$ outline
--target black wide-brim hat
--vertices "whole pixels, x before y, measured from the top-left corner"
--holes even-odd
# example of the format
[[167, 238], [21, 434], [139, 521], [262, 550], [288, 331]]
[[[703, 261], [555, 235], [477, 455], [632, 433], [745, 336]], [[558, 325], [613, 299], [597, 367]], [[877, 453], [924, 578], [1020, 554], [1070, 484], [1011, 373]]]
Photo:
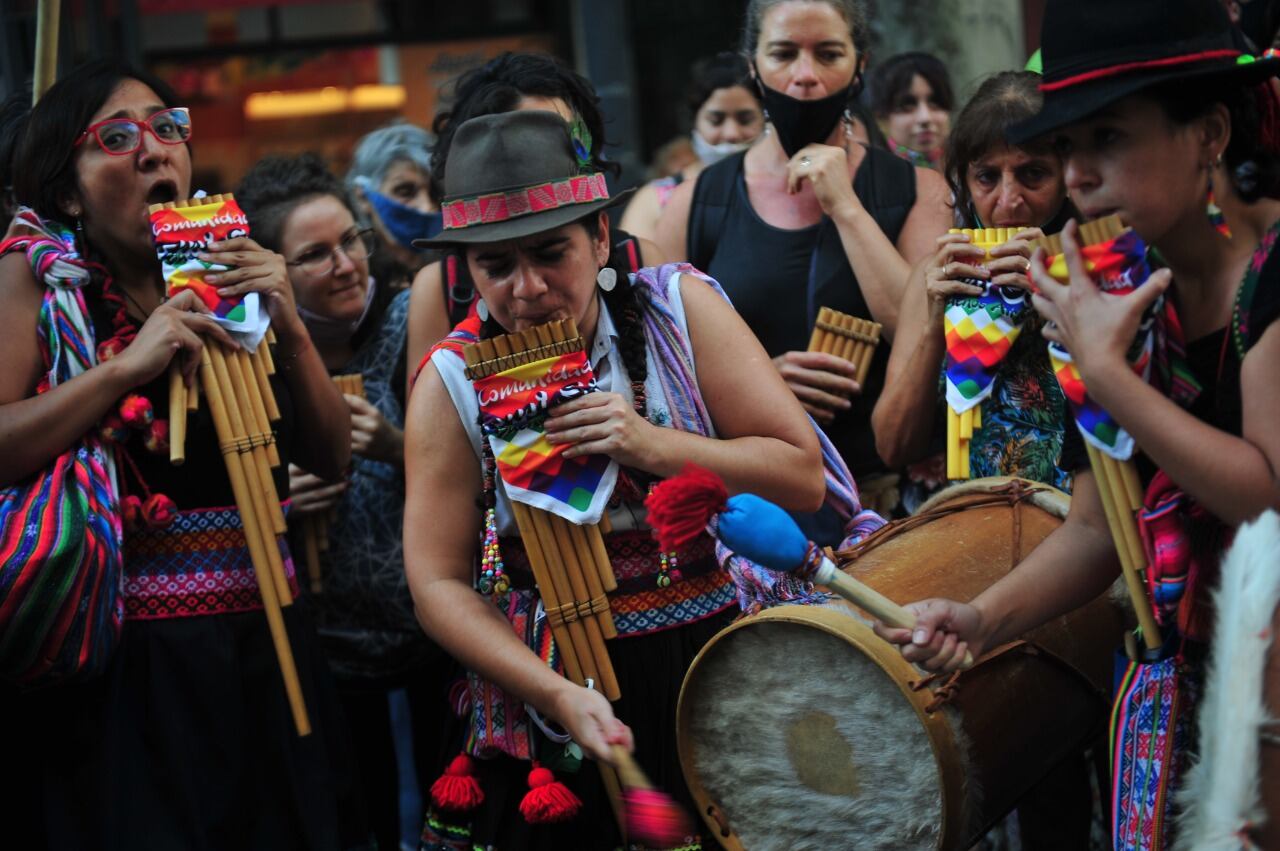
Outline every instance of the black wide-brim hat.
[[412, 241], [415, 247], [435, 247], [494, 242], [515, 239], [564, 226], [625, 200], [634, 190], [627, 190], [610, 198], [603, 173], [591, 170], [587, 152], [573, 141], [570, 125], [556, 113], [539, 110], [526, 110], [476, 117], [461, 124], [454, 136], [448, 153], [444, 182], [445, 197], [442, 204], [443, 230], [435, 237]]
[[1038, 115], [1011, 126], [1006, 134], [1008, 143], [1018, 145], [1089, 116], [1117, 100], [1159, 84], [1182, 80], [1217, 79], [1225, 87], [1254, 85], [1280, 73], [1280, 58], [1257, 58], [1241, 51], [1224, 8], [1216, 0], [1049, 0], [1042, 25], [1043, 105]]

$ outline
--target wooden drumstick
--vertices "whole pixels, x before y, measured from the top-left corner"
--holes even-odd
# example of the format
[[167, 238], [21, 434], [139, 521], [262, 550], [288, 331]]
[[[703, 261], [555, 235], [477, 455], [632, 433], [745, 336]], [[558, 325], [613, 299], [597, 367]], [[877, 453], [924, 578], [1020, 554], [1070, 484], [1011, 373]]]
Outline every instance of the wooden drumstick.
[[[887, 625], [897, 628], [912, 630], [916, 627], [916, 619], [909, 611], [870, 587], [841, 571], [832, 561], [826, 558], [812, 575], [812, 581], [816, 584], [823, 585]], [[971, 653], [967, 651], [961, 668], [966, 669], [972, 667], [974, 660]]]
[[182, 465], [185, 461], [185, 443], [187, 419], [187, 389], [184, 376], [176, 357], [169, 365], [169, 434], [170, 460], [172, 465]]

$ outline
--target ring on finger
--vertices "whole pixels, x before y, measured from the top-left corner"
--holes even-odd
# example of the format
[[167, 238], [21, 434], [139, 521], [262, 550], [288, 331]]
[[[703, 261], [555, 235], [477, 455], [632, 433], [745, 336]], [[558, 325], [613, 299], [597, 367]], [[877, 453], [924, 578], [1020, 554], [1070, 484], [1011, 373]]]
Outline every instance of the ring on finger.
[[800, 160], [800, 166], [806, 168], [810, 165], [811, 161], [808, 156], [803, 156]]

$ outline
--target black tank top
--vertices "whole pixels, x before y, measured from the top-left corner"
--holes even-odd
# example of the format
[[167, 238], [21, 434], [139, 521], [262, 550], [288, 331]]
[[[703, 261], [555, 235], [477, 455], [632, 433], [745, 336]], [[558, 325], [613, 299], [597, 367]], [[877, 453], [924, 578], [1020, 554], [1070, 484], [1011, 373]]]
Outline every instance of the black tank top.
[[[743, 168], [745, 154], [737, 154], [704, 170], [698, 177], [691, 208], [688, 235], [689, 260], [719, 282], [772, 358], [790, 350], [805, 350], [820, 306], [869, 319], [871, 315], [832, 220], [825, 216], [818, 224], [797, 230], [778, 229], [762, 220], [749, 202]], [[910, 164], [881, 149], [869, 148], [855, 175], [853, 187], [863, 205], [891, 242], [895, 242], [916, 199], [914, 170]], [[889, 352], [888, 342], [882, 342], [873, 359], [863, 393], [825, 429], [855, 476], [883, 471], [870, 424], [871, 412], [882, 389]]]

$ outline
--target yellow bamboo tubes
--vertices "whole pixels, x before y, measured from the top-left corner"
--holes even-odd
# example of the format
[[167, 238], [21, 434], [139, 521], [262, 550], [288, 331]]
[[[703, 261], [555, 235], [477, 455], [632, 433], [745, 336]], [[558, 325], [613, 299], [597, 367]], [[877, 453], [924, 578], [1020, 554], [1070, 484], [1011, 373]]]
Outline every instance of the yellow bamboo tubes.
[[254, 456], [253, 440], [247, 430], [235, 394], [235, 386], [228, 367], [228, 360], [219, 345], [210, 342], [205, 348], [209, 350], [213, 370], [219, 384], [221, 399], [230, 424], [232, 439], [237, 441], [244, 455], [243, 472], [249, 491], [248, 507], [254, 518], [254, 528], [261, 537], [269, 575], [275, 587], [275, 594], [282, 606], [292, 605], [292, 595], [287, 583], [277, 541], [273, 532], [274, 521], [266, 504], [264, 486], [258, 472], [265, 467], [265, 458], [259, 459]]
[[[254, 401], [257, 388], [250, 377], [245, 375], [239, 349], [224, 354], [228, 375], [246, 435], [252, 445], [252, 453], [262, 494], [262, 505], [270, 522], [269, 527], [275, 535], [285, 534], [287, 528], [273, 478], [272, 466], [266, 450], [271, 441], [270, 429], [263, 430], [256, 415]], [[285, 576], [281, 565], [281, 577]]]
[[[246, 412], [246, 416], [251, 415], [257, 432], [263, 436], [266, 443], [264, 450], [268, 461], [271, 467], [279, 467], [281, 462], [275, 442], [272, 438], [272, 431], [260, 385], [257, 380], [257, 374], [249, 354], [242, 348], [236, 348], [235, 355], [238, 367], [245, 383], [245, 394], [250, 410]], [[278, 529], [278, 533], [284, 533]]]
[[865, 383], [872, 359], [880, 340], [881, 324], [870, 320], [854, 317], [826, 307], [821, 307], [811, 335], [808, 351], [834, 355], [852, 363], [856, 369], [856, 378], [860, 385]]
[[225, 384], [220, 378], [214, 364], [220, 354], [216, 344], [205, 343], [200, 372], [215, 429], [227, 467], [236, 503], [242, 519], [246, 540], [283, 681], [298, 735], [309, 736], [311, 729], [304, 698], [281, 609], [282, 602], [278, 595], [252, 499], [252, 489], [249, 484], [243, 452], [244, 442], [234, 431], [223, 391]]
[[175, 356], [169, 367], [169, 434], [170, 462], [174, 465], [182, 465], [185, 461], [185, 443], [187, 419], [187, 389], [180, 364]]
[[[563, 652], [567, 660], [571, 650], [583, 678], [590, 678], [610, 701], [621, 696], [604, 640], [616, 635], [606, 593], [617, 588], [598, 524], [583, 528], [545, 511], [513, 502], [517, 524], [533, 564], [536, 554], [541, 566], [535, 565], [535, 577], [553, 623], [563, 622], [557, 643], [571, 642]], [[478, 380], [521, 365], [582, 349], [582, 341], [572, 320], [547, 324], [524, 332], [492, 338], [464, 348], [469, 378]]]
[[277, 422], [282, 418], [270, 384], [269, 374], [274, 372], [274, 368], [268, 366], [270, 351], [264, 340], [258, 347], [254, 355], [248, 358], [253, 370], [253, 378], [258, 387], [259, 391], [267, 417], [268, 422]]

